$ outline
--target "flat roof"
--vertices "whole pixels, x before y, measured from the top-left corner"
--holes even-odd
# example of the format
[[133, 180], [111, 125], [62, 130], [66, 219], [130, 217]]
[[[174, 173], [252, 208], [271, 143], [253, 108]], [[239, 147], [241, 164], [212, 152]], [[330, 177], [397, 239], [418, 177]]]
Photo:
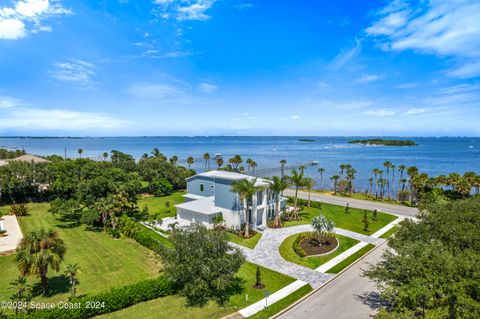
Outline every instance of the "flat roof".
[[186, 193], [188, 194], [184, 194], [181, 196], [186, 197], [191, 199], [195, 199], [196, 200], [205, 198], [205, 196], [198, 195], [194, 194], [190, 194]]
[[249, 175], [226, 171], [216, 170], [210, 170], [212, 171], [207, 171], [187, 178], [187, 180], [192, 178], [196, 176], [200, 176], [214, 178], [229, 180], [231, 180], [235, 181], [245, 179], [252, 180], [256, 178], [258, 186], [269, 185], [270, 181], [261, 178], [257, 178]]
[[209, 197], [205, 197], [205, 198], [192, 201], [180, 204], [175, 205], [175, 207], [202, 214], [207, 215], [211, 215], [219, 213], [221, 213], [221, 210], [219, 208], [215, 207], [214, 199], [213, 195]]

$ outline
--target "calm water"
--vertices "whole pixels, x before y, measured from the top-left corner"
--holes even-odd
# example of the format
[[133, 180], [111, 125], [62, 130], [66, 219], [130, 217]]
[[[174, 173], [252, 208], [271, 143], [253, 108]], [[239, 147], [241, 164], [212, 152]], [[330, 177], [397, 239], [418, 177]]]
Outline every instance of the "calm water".
[[[383, 168], [382, 163], [388, 159], [397, 166], [401, 164], [408, 166], [415, 165], [422, 171], [432, 175], [445, 174], [454, 171], [458, 172], [473, 171], [480, 173], [480, 138], [410, 138], [420, 145], [416, 147], [361, 146], [347, 143], [352, 138], [344, 137], [314, 137], [315, 142], [299, 142], [297, 137], [110, 137], [106, 138], [74, 138], [70, 139], [0, 138], [0, 146], [23, 148], [29, 153], [41, 155], [57, 154], [63, 156], [66, 148], [68, 157], [77, 157], [77, 148], [83, 148], [83, 157], [100, 158], [103, 152], [115, 149], [130, 154], [138, 158], [144, 153], [148, 153], [156, 146], [167, 156], [177, 155], [182, 161], [192, 155], [196, 160], [192, 168], [199, 170], [204, 169], [204, 161], [200, 159], [205, 152], [212, 154], [221, 153], [226, 161], [235, 154], [240, 154], [244, 160], [250, 158], [257, 162], [259, 169], [279, 166], [280, 159], [285, 159], [289, 164], [316, 160], [320, 162], [320, 166], [307, 168], [306, 174], [320, 180], [316, 169], [323, 166], [326, 170], [324, 181], [325, 185], [331, 185], [327, 178], [338, 173], [339, 164], [351, 164], [357, 171], [357, 189], [364, 189], [373, 168]], [[212, 160], [212, 167], [216, 166]]]

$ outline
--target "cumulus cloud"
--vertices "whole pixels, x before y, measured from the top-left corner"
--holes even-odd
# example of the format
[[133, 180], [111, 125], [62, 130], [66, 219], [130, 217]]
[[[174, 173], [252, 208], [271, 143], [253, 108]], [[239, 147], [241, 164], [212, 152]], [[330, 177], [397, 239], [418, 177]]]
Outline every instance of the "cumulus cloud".
[[380, 38], [382, 49], [396, 51], [411, 50], [423, 54], [432, 54], [444, 57], [452, 57], [456, 59], [459, 65], [456, 69], [448, 70], [447, 74], [454, 77], [465, 78], [480, 76], [480, 65], [477, 61], [480, 57], [480, 2], [475, 0], [455, 1], [444, 1], [410, 2], [395, 0], [384, 8], [375, 13], [376, 21], [366, 30], [366, 34]]
[[200, 83], [199, 86], [199, 90], [205, 93], [212, 93], [218, 90], [218, 86], [214, 85], [215, 84], [204, 83]]
[[75, 59], [68, 61], [55, 63], [53, 70], [49, 72], [50, 76], [55, 79], [59, 81], [65, 82], [76, 83], [83, 85], [90, 85], [93, 77], [95, 76], [95, 66], [92, 64], [82, 60]]
[[365, 114], [373, 116], [382, 117], [392, 116], [396, 114], [395, 113], [393, 110], [382, 108], [384, 109], [375, 109], [366, 111]]
[[191, 20], [204, 21], [209, 19], [210, 17], [207, 12], [214, 4], [217, 0], [155, 0], [154, 3], [158, 4], [160, 8], [160, 16], [165, 19], [173, 17], [179, 21]]
[[11, 6], [0, 7], [0, 39], [9, 40], [13, 40], [25, 37], [29, 33], [48, 32], [52, 31], [51, 27], [43, 25], [43, 22], [50, 17], [71, 14], [72, 11], [63, 7], [57, 0], [24, 0], [22, 1], [14, 1]]

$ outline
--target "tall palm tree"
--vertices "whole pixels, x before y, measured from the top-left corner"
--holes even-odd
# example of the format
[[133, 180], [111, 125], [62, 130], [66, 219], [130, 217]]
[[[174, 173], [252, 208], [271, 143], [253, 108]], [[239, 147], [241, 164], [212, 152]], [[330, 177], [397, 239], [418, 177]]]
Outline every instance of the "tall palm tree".
[[343, 175], [344, 171], [346, 167], [346, 164], [340, 164], [340, 173], [339, 171], [340, 176]]
[[334, 194], [338, 193], [337, 192], [337, 187], [338, 181], [340, 178], [340, 176], [338, 175], [332, 175], [334, 176], [330, 177], [330, 180], [334, 181], [333, 182]]
[[169, 159], [171, 160], [169, 160], [172, 165], [176, 165], [176, 164], [178, 160], [178, 156], [174, 155]]
[[194, 162], [194, 158], [191, 156], [190, 155], [187, 159], [188, 168], [189, 170], [191, 166]]
[[373, 179], [374, 178], [369, 178], [368, 180], [370, 188], [369, 197], [372, 197]]
[[392, 174], [392, 180], [391, 187], [392, 199], [395, 200], [395, 166], [396, 165], [392, 164], [390, 166]]
[[318, 168], [318, 170], [317, 170], [320, 174], [321, 188], [322, 192], [324, 188], [323, 181], [323, 174], [325, 171], [325, 169], [323, 168]]
[[205, 161], [205, 170], [207, 170], [207, 166], [208, 166], [208, 170], [210, 170], [210, 154], [207, 152], [208, 153], [204, 153], [203, 158]]
[[234, 155], [231, 159], [230, 157], [229, 162], [230, 163], [234, 171], [238, 171], [239, 170], [239, 166], [242, 162], [243, 164], [243, 160], [240, 155], [236, 154], [238, 155]]
[[255, 173], [255, 168], [257, 167], [257, 163], [256, 162], [252, 160], [250, 164], [251, 170], [252, 168], [252, 173]]
[[248, 163], [247, 170], [248, 171], [250, 171], [252, 160], [253, 159], [249, 158], [246, 160], [247, 165]]
[[82, 158], [83, 150], [84, 149], [80, 148], [77, 150], [77, 152], [79, 156], [79, 158]]
[[220, 157], [216, 159], [216, 163], [219, 169], [224, 163], [224, 160]]
[[375, 198], [378, 198], [378, 184], [377, 179], [379, 171], [380, 170], [376, 168], [375, 167], [372, 171], [374, 175], [375, 192], [376, 192]]
[[108, 157], [108, 153], [106, 152], [105, 151], [102, 155], [105, 162], [106, 161]]
[[295, 192], [294, 211], [293, 216], [298, 219], [297, 209], [298, 199], [298, 188], [304, 186], [304, 175], [303, 171], [299, 172], [295, 169], [293, 169], [291, 173], [291, 176], [289, 177], [291, 184], [295, 186]]
[[[15, 288], [16, 290], [15, 294], [12, 297], [12, 301], [19, 303], [20, 302], [28, 302], [31, 297], [32, 287], [28, 282], [26, 277], [24, 276], [20, 276], [12, 282], [9, 284]], [[18, 313], [21, 308], [19, 307], [15, 307], [15, 315], [18, 315]]]
[[280, 194], [288, 187], [288, 183], [286, 179], [277, 176], [273, 176], [272, 181], [270, 188], [274, 194], [275, 198], [275, 216], [274, 225], [275, 227], [279, 227], [281, 226], [280, 221]]
[[244, 211], [245, 225], [245, 238], [249, 238], [249, 219], [250, 221], [249, 214], [250, 214], [249, 209], [249, 203], [252, 203], [253, 196], [262, 188], [256, 185], [257, 178], [249, 179], [245, 178], [245, 179], [234, 181], [231, 186], [231, 191], [238, 194]]
[[285, 159], [281, 159], [283, 160], [280, 160], [281, 168], [281, 178], [283, 179], [285, 176], [284, 171], [285, 165], [287, 161]]
[[308, 207], [311, 207], [311, 201], [310, 199], [311, 191], [313, 188], [315, 184], [315, 180], [312, 178], [306, 177], [308, 178], [304, 178], [304, 186], [307, 188], [308, 192]]
[[58, 272], [60, 269], [60, 265], [64, 258], [66, 247], [63, 240], [58, 235], [57, 231], [40, 229], [29, 233], [21, 240], [17, 250], [16, 259], [18, 267], [22, 276], [30, 274], [34, 274], [40, 277], [43, 293], [45, 296], [48, 291], [48, 282], [47, 273], [49, 268]]
[[76, 275], [80, 272], [80, 267], [76, 264], [68, 264], [65, 273], [69, 281], [70, 286], [71, 298], [75, 297], [76, 291], [76, 284], [78, 283]]
[[416, 176], [418, 176], [418, 168], [414, 166], [411, 166], [407, 168], [408, 182], [410, 189], [410, 201], [412, 201], [415, 195], [414, 192], [413, 181]]
[[349, 188], [350, 196], [351, 198], [354, 187], [353, 180], [354, 182], [355, 178], [356, 170], [350, 166], [350, 167], [347, 168], [347, 173], [346, 171], [347, 176], [347, 180]]
[[389, 171], [392, 164], [390, 161], [385, 161], [383, 164], [386, 170], [387, 193], [387, 194], [390, 199], [390, 193], [389, 176]]

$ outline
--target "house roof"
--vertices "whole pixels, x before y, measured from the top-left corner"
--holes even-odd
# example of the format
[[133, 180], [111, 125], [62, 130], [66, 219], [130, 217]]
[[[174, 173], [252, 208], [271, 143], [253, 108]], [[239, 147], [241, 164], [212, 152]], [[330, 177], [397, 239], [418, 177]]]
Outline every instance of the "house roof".
[[186, 193], [188, 194], [183, 194], [182, 196], [187, 198], [196, 200], [205, 198], [205, 196], [198, 195], [194, 194], [192, 194]]
[[10, 159], [7, 161], [19, 161], [28, 162], [41, 163], [45, 163], [49, 162], [49, 161], [41, 157], [33, 155], [28, 154], [13, 158], [15, 159]]
[[180, 204], [175, 205], [175, 207], [198, 213], [200, 213], [206, 215], [211, 215], [216, 214], [221, 212], [220, 208], [215, 207], [214, 198], [213, 196], [212, 196]]
[[[222, 179], [235, 181], [245, 179], [253, 180], [255, 177], [249, 175], [232, 172], [226, 171], [214, 170], [210, 170], [212, 171], [207, 171], [188, 178], [187, 179], [187, 180], [192, 178], [196, 176], [201, 176], [205, 177]], [[270, 184], [270, 181], [260, 178], [256, 178], [256, 185], [259, 186], [265, 186]]]

